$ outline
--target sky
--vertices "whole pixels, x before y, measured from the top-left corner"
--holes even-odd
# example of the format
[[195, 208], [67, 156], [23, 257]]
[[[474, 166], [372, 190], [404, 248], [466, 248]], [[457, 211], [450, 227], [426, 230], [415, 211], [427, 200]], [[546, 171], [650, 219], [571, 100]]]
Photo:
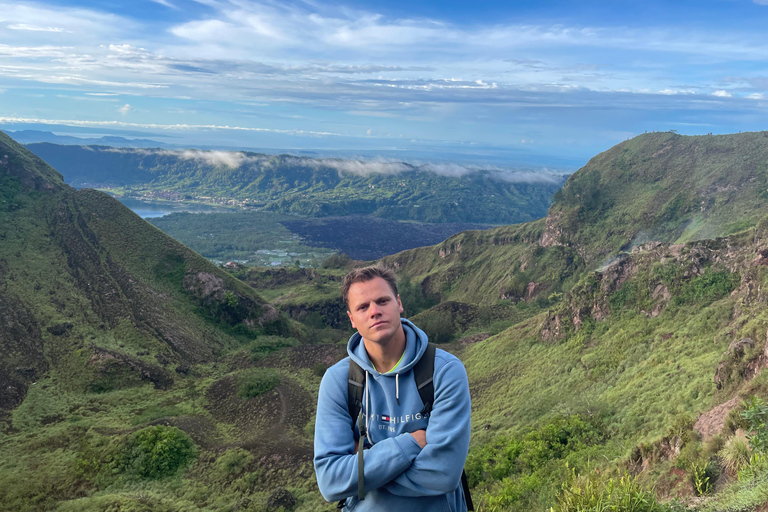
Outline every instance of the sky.
[[190, 147], [215, 146], [309, 150], [322, 149], [388, 155], [443, 155], [443, 160], [492, 158], [510, 167], [534, 163], [578, 167], [599, 152], [643, 132], [675, 130], [684, 135], [768, 130], [768, 0], [522, 1], [317, 1], [177, 0], [0, 2], [0, 129], [37, 129], [84, 136], [119, 134]]

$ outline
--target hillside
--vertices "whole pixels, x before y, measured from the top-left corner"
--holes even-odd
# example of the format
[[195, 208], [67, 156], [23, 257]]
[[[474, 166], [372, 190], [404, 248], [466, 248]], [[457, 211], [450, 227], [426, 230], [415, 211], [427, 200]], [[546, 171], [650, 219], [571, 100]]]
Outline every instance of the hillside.
[[[677, 243], [722, 237], [756, 225], [768, 212], [768, 132], [715, 136], [682, 136], [672, 133], [645, 134], [624, 142], [591, 159], [587, 165], [571, 176], [561, 190], [555, 194], [552, 205], [545, 219], [519, 225], [458, 234], [435, 246], [401, 253], [384, 259], [404, 273], [423, 282], [425, 291], [442, 300], [489, 302], [509, 298], [516, 301], [528, 295], [538, 296], [562, 291], [575, 283], [571, 276], [606, 265], [635, 246], [651, 241]], [[473, 277], [478, 275], [485, 276], [480, 282]]]
[[[546, 220], [456, 235], [436, 246], [407, 251], [384, 259], [439, 304], [415, 317], [418, 324], [448, 324], [453, 337], [469, 343], [462, 356], [468, 370], [473, 397], [473, 447], [468, 468], [486, 507], [508, 510], [544, 510], [584, 485], [593, 485], [591, 493], [620, 492], [619, 478], [609, 484], [609, 477], [629, 470], [641, 486], [654, 487], [660, 499], [678, 498], [695, 510], [746, 511], [768, 502], [765, 465], [757, 464], [740, 476], [726, 466], [736, 430], [747, 425], [739, 415], [748, 396], [768, 397], [764, 369], [768, 320], [762, 288], [768, 276], [765, 263], [768, 252], [765, 187], [768, 140], [765, 133], [694, 137], [664, 133], [642, 135], [601, 153], [571, 177], [555, 198]], [[487, 310], [504, 305], [518, 311], [517, 323], [496, 336]], [[587, 466], [598, 468], [602, 477], [582, 473]], [[564, 480], [570, 488], [565, 494], [560, 485]], [[673, 510], [688, 510], [679, 502]]]
[[561, 186], [566, 176], [544, 173], [505, 173], [494, 171], [468, 171], [460, 167], [416, 166], [399, 162], [389, 163], [270, 155], [242, 152], [116, 148], [101, 146], [69, 146], [41, 143], [28, 145], [29, 149], [59, 170], [67, 183], [77, 187], [113, 188], [117, 192], [132, 196], [185, 200], [228, 200], [281, 213], [316, 217], [355, 215], [368, 215], [395, 220], [411, 220], [437, 223], [452, 222], [498, 224], [524, 222], [545, 216], [553, 195]]
[[[466, 467], [478, 511], [753, 512], [768, 504], [768, 455], [744, 441], [750, 426], [740, 413], [768, 414], [756, 400], [768, 400], [768, 295], [768, 199], [762, 196], [768, 137], [758, 134], [693, 137], [664, 133], [641, 135], [598, 155], [569, 179], [544, 220], [457, 234], [435, 246], [410, 250], [382, 259], [397, 269], [406, 315], [466, 363], [472, 396], [472, 443]], [[1, 362], [3, 422], [0, 427], [0, 507], [16, 510], [272, 510], [327, 511], [314, 486], [310, 464], [314, 401], [321, 374], [343, 355], [347, 327], [337, 283], [354, 262], [337, 256], [318, 269], [241, 269], [225, 274], [98, 192], [68, 188], [56, 172], [8, 139], [2, 138], [5, 161], [0, 214], [0, 317], [0, 346], [11, 355]], [[173, 443], [174, 460], [160, 458], [166, 466], [148, 464], [160, 439]], [[671, 209], [681, 195], [692, 201]], [[768, 435], [763, 426], [752, 439]]]
[[[137, 496], [131, 489], [145, 477], [150, 482], [194, 461], [199, 474], [186, 487], [195, 495], [180, 499], [190, 510], [205, 509], [214, 501], [235, 503], [246, 498], [262, 506], [277, 487], [286, 484], [276, 476], [286, 468], [309, 463], [311, 441], [304, 432], [318, 379], [312, 372], [313, 358], [305, 371], [280, 369], [280, 360], [265, 369], [262, 360], [278, 349], [298, 344], [303, 330], [281, 315], [254, 290], [148, 224], [108, 195], [89, 189], [77, 191], [65, 185], [59, 173], [0, 132], [0, 319], [0, 509], [6, 510], [99, 510], [142, 505], [153, 510], [167, 510], [168, 494]], [[212, 492], [209, 472], [221, 455], [237, 461], [239, 470], [223, 470], [227, 488]], [[230, 476], [258, 466], [260, 477], [245, 493], [229, 491]], [[268, 423], [257, 418], [265, 410], [278, 411], [277, 419]], [[278, 415], [288, 401], [296, 406], [290, 414]], [[164, 442], [178, 445], [170, 452], [159, 453]], [[255, 460], [279, 455], [270, 465]], [[257, 391], [269, 384], [267, 396]], [[295, 438], [283, 447], [287, 434]], [[155, 452], [152, 464], [145, 458]]]

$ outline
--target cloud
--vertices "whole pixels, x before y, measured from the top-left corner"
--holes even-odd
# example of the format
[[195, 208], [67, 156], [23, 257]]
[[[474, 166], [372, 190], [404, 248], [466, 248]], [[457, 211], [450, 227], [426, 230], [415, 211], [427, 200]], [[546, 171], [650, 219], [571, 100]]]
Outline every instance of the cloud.
[[753, 0], [754, 3], [760, 5], [768, 5], [768, 0]]
[[23, 23], [16, 24], [11, 24], [7, 25], [7, 28], [13, 30], [21, 30], [41, 32], [68, 32], [61, 28], [53, 27], [43, 27], [35, 25], [31, 25]]
[[395, 175], [410, 172], [427, 172], [454, 178], [466, 177], [478, 173], [490, 179], [512, 183], [562, 184], [567, 175], [543, 169], [539, 171], [516, 171], [496, 169], [489, 169], [477, 166], [466, 166], [449, 163], [423, 163], [417, 166], [401, 161], [386, 161], [382, 160], [364, 161], [351, 159], [317, 158], [282, 156], [279, 163], [270, 155], [257, 155], [234, 151], [171, 150], [159, 149], [129, 148], [113, 148], [87, 148], [95, 151], [146, 156], [157, 156], [193, 160], [212, 166], [225, 166], [233, 169], [246, 168], [253, 166], [263, 168], [282, 164], [315, 170], [335, 170], [339, 175], [350, 174], [362, 176], [383, 175]]
[[[761, 100], [765, 98], [764, 93], [753, 93], [748, 95], [747, 94], [746, 98], [754, 100]], [[768, 5], [768, 0], [764, 0], [766, 1], [766, 5]]]
[[125, 115], [131, 111], [132, 110], [133, 110], [130, 104], [126, 104], [119, 108], [118, 107], [118, 112], [122, 113], [121, 114]]
[[167, 0], [150, 0], [153, 2], [158, 4], [169, 8], [178, 10], [180, 8]]
[[302, 130], [275, 129], [251, 127], [221, 125], [201, 124], [168, 124], [146, 123], [136, 123], [117, 121], [99, 121], [77, 120], [12, 117], [0, 116], [0, 123], [58, 124], [59, 125], [89, 127], [103, 127], [138, 128], [173, 131], [190, 131], [194, 130], [207, 131], [228, 131], [226, 130], [249, 132], [266, 132], [293, 135], [322, 136], [341, 136], [337, 133]]
[[712, 95], [718, 97], [723, 97], [725, 98], [733, 96], [728, 92], [724, 90], [718, 90], [714, 92], [713, 91]]

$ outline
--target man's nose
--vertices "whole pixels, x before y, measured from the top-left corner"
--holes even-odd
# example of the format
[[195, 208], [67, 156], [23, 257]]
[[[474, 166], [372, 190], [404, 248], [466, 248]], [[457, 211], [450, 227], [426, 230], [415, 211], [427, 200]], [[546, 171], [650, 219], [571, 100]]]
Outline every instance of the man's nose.
[[377, 305], [373, 304], [372, 304], [370, 308], [369, 312], [371, 315], [372, 316], [376, 316], [381, 313]]

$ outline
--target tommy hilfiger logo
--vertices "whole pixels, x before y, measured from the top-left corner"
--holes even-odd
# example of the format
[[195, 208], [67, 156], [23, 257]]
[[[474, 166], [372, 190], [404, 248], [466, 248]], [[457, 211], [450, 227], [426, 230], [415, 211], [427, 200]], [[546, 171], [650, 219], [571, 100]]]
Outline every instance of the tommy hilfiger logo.
[[[399, 416], [395, 416], [383, 414], [382, 415], [374, 414], [370, 415], [370, 420], [384, 423], [378, 425], [378, 430], [386, 430], [395, 433], [396, 431], [396, 425], [429, 418], [429, 414], [423, 414], [420, 412], [413, 414], [408, 414]], [[375, 428], [372, 425], [371, 428]]]

